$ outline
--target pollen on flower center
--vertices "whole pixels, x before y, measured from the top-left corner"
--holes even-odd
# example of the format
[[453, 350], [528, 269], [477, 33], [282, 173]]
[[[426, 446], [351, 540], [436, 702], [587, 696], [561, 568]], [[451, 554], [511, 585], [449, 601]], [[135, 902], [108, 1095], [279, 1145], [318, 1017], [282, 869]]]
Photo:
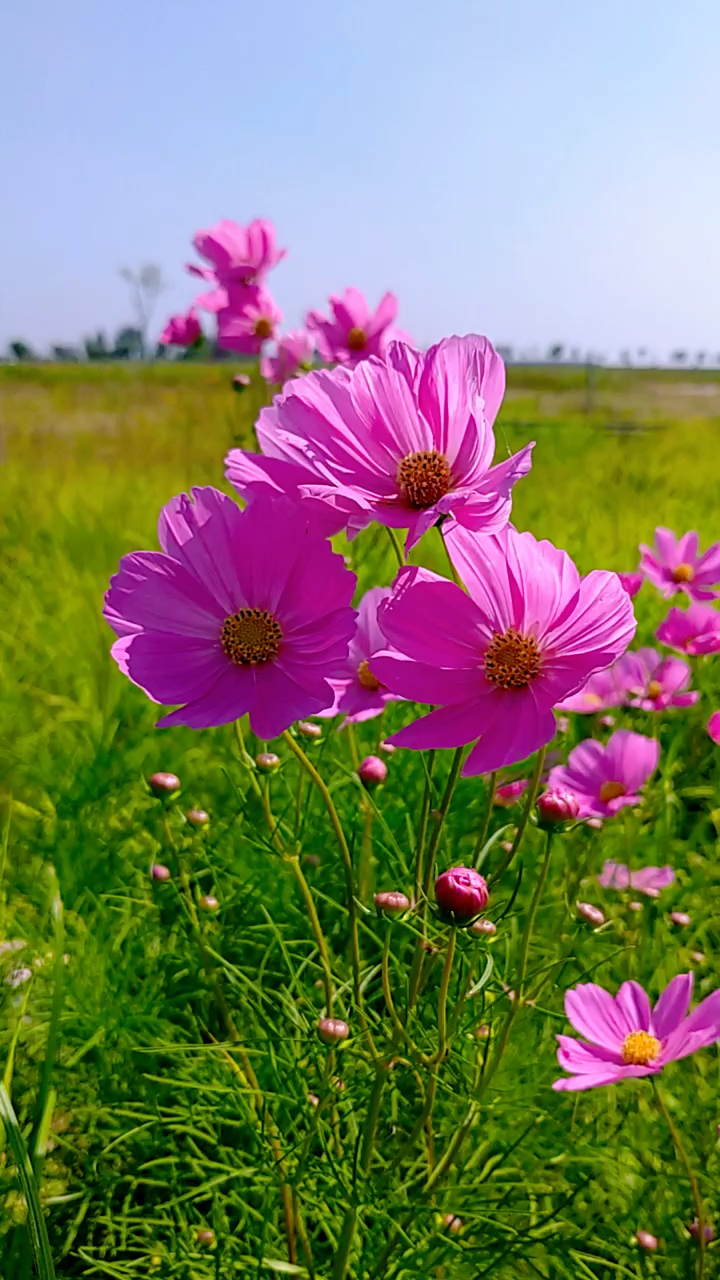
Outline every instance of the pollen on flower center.
[[602, 803], [607, 803], [615, 799], [627, 794], [625, 786], [618, 781], [610, 780], [603, 783], [599, 790], [599, 797]]
[[519, 689], [527, 687], [539, 673], [541, 668], [541, 655], [536, 639], [524, 636], [511, 626], [501, 635], [496, 632], [484, 656], [484, 673], [488, 680], [504, 689]]
[[347, 348], [352, 351], [363, 351], [367, 344], [367, 336], [364, 330], [358, 327], [352, 327], [348, 333], [346, 341]]
[[373, 673], [367, 659], [363, 659], [358, 666], [357, 671], [358, 680], [361, 686], [366, 690], [375, 692], [384, 687]]
[[261, 339], [269, 339], [272, 335], [272, 323], [267, 317], [261, 317], [256, 321], [254, 330], [255, 336]]
[[676, 583], [689, 583], [693, 581], [695, 575], [695, 571], [693, 567], [686, 563], [680, 563], [673, 569], [671, 574], [672, 580]]
[[430, 507], [447, 493], [451, 484], [451, 470], [445, 456], [435, 450], [411, 452], [400, 460], [397, 475], [397, 482], [411, 507], [422, 510]]
[[661, 1050], [661, 1043], [654, 1035], [645, 1031], [636, 1031], [628, 1035], [623, 1042], [622, 1051], [623, 1061], [628, 1065], [647, 1065], [655, 1061]]
[[220, 632], [220, 641], [225, 654], [237, 665], [258, 665], [276, 658], [283, 633], [279, 625], [268, 611], [251, 608], [244, 608], [225, 619]]
[[662, 686], [660, 682], [653, 680], [648, 684], [647, 691], [647, 697], [650, 699], [657, 699], [662, 693]]

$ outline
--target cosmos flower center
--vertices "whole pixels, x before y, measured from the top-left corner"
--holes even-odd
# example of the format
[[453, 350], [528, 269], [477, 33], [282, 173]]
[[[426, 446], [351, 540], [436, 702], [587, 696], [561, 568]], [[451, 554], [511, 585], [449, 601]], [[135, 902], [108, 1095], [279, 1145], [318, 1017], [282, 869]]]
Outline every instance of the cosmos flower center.
[[231, 661], [240, 666], [262, 664], [273, 660], [277, 655], [283, 636], [280, 626], [268, 611], [246, 607], [225, 619], [219, 636], [222, 648]]
[[346, 341], [347, 348], [352, 351], [360, 351], [364, 350], [367, 344], [367, 336], [364, 330], [358, 327], [352, 327], [348, 333]]
[[647, 697], [650, 699], [657, 699], [662, 693], [662, 686], [660, 682], [654, 680], [649, 682], [647, 689]]
[[647, 1065], [655, 1061], [661, 1050], [661, 1043], [655, 1036], [646, 1031], [636, 1031], [628, 1035], [623, 1042], [622, 1051], [623, 1062], [628, 1065]]
[[626, 789], [624, 785], [618, 781], [610, 780], [602, 784], [599, 791], [599, 797], [602, 803], [607, 803], [615, 799], [626, 795]]
[[673, 582], [678, 583], [688, 583], [692, 582], [695, 576], [695, 570], [690, 564], [684, 563], [680, 563], [673, 569], [671, 574]]
[[384, 687], [371, 670], [368, 659], [363, 659], [359, 664], [357, 670], [358, 681], [363, 688], [369, 691], [375, 692]]
[[267, 339], [271, 337], [273, 329], [271, 321], [266, 317], [260, 317], [255, 324], [254, 332], [255, 336], [261, 339]]
[[411, 507], [420, 510], [429, 508], [447, 493], [451, 484], [451, 472], [449, 464], [444, 455], [434, 450], [410, 452], [400, 460], [397, 475], [397, 482]]
[[541, 655], [536, 639], [524, 636], [518, 631], [510, 626], [503, 634], [495, 633], [484, 657], [484, 674], [489, 681], [505, 689], [521, 689], [527, 687], [539, 673], [541, 668]]

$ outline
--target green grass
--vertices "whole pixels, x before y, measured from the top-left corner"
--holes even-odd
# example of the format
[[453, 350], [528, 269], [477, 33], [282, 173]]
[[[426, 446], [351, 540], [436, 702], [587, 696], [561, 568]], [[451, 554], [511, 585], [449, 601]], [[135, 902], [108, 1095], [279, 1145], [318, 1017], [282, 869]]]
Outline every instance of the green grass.
[[[16, 988], [0, 980], [0, 1065], [18, 1122], [0, 1170], [2, 1280], [25, 1280], [31, 1273], [32, 1192], [18, 1142], [28, 1149], [58, 1276], [213, 1278], [306, 1274], [303, 1248], [289, 1273], [279, 1174], [294, 1182], [319, 1277], [327, 1278], [347, 1207], [356, 1203], [360, 1225], [350, 1275], [455, 1278], [692, 1276], [697, 1254], [683, 1226], [694, 1216], [689, 1188], [647, 1087], [640, 1082], [575, 1098], [551, 1093], [563, 990], [589, 975], [611, 988], [633, 975], [655, 995], [674, 974], [693, 967], [702, 994], [720, 985], [719, 761], [703, 725], [720, 700], [720, 659], [698, 663], [699, 707], [662, 717], [662, 765], [641, 813], [557, 840], [531, 958], [536, 1004], [517, 1015], [506, 1057], [448, 1177], [427, 1190], [428, 1159], [440, 1160], [472, 1101], [480, 1024], [502, 1025], [542, 843], [539, 831], [528, 832], [517, 896], [515, 870], [496, 886], [492, 905], [509, 907], [491, 945], [461, 937], [456, 974], [487, 981], [463, 1009], [438, 1089], [431, 1156], [421, 1141], [399, 1159], [418, 1114], [426, 1073], [395, 1049], [382, 1102], [376, 1158], [366, 1179], [356, 1152], [374, 1079], [352, 1007], [342, 867], [320, 796], [305, 785], [284, 743], [270, 799], [288, 837], [299, 840], [333, 964], [352, 1035], [325, 1079], [327, 1056], [312, 1030], [323, 1001], [321, 972], [306, 909], [289, 866], [274, 853], [259, 801], [231, 731], [153, 730], [158, 710], [120, 676], [108, 655], [111, 637], [100, 616], [103, 591], [123, 552], [155, 545], [155, 520], [164, 501], [190, 484], [222, 484], [222, 457], [231, 443], [250, 442], [261, 390], [233, 395], [227, 368], [182, 365], [170, 368], [0, 368], [0, 677], [0, 808], [9, 843], [0, 892], [0, 940], [23, 939], [25, 947], [0, 955], [0, 976], [27, 965], [33, 979]], [[651, 540], [655, 524], [699, 529], [704, 546], [720, 537], [720, 415], [717, 376], [598, 373], [590, 403], [582, 372], [515, 369], [497, 431], [499, 455], [536, 439], [534, 470], [516, 489], [514, 521], [568, 549], [581, 567], [635, 568], [638, 541]], [[667, 1069], [664, 1092], [699, 1172], [711, 1222], [720, 1214], [718, 1142], [720, 1059], [714, 1048]], [[420, 755], [395, 754], [373, 826], [376, 888], [408, 888], [426, 775]], [[607, 856], [637, 864], [672, 862], [678, 883], [637, 914], [591, 880]], [[362, 840], [362, 794], [353, 779], [349, 739], [327, 729], [310, 754], [329, 783], [356, 857]], [[486, 798], [481, 780], [461, 780], [439, 846], [440, 867], [469, 858]], [[391, 1043], [378, 974], [385, 925], [365, 908], [360, 924], [369, 1017], [380, 1044]], [[370, 529], [348, 548], [362, 588], [392, 579], [394, 564], [388, 541]], [[414, 1032], [425, 1053], [435, 1047], [439, 967], [431, 965]], [[400, 1006], [413, 926], [393, 925], [391, 974]], [[666, 606], [647, 586], [637, 600], [638, 642], [649, 643]], [[181, 777], [182, 796], [165, 814], [144, 781], [157, 768]], [[408, 713], [395, 703], [383, 719], [359, 727], [359, 749], [365, 754]], [[221, 903], [218, 915], [201, 914], [199, 939], [182, 892], [184, 874], [194, 895], [213, 892]], [[603, 905], [610, 923], [597, 934], [574, 921], [578, 896]], [[632, 1234], [642, 1226], [662, 1239], [658, 1253], [641, 1257]], [[211, 812], [209, 830], [194, 833], [182, 816], [193, 805]], [[623, 711], [617, 721], [652, 733], [650, 716]], [[672, 908], [689, 911], [693, 925], [680, 931], [667, 921]], [[583, 720], [554, 746], [564, 752], [590, 726]], [[153, 860], [173, 868], [169, 884], [150, 881]], [[437, 807], [450, 761], [440, 760], [432, 800]], [[445, 1212], [463, 1218], [461, 1234], [442, 1228]], [[431, 537], [420, 558], [443, 570]], [[307, 1097], [332, 1097], [318, 1117]], [[216, 1233], [213, 1246], [195, 1238], [204, 1227]]]

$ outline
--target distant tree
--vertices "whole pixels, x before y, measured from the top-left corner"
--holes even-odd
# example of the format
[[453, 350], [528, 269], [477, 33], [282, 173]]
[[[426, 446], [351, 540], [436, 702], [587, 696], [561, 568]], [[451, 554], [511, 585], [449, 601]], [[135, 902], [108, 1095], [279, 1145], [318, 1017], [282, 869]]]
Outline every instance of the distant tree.
[[78, 362], [80, 358], [80, 354], [77, 348], [71, 346], [57, 345], [52, 345], [52, 352], [53, 360], [57, 362]]
[[547, 358], [551, 361], [561, 361], [564, 354], [564, 344], [559, 343], [549, 346]]
[[102, 332], [98, 332], [95, 336], [84, 340], [84, 347], [87, 359], [91, 361], [98, 360], [108, 360], [112, 357], [112, 352]]
[[626, 367], [630, 367], [632, 364], [632, 359], [631, 352], [627, 349], [623, 349], [620, 353], [620, 362], [622, 366]]
[[513, 363], [514, 351], [512, 346], [508, 345], [498, 345], [497, 350], [502, 360], [506, 363]]
[[38, 358], [32, 347], [28, 344], [21, 340], [13, 340], [8, 345], [8, 351], [11, 358], [17, 361], [34, 361]]
[[163, 277], [162, 270], [157, 264], [147, 263], [135, 270], [125, 267], [120, 270], [120, 275], [129, 285], [132, 303], [136, 313], [137, 327], [141, 336], [140, 358], [143, 358], [147, 347], [147, 337], [148, 329], [160, 295], [168, 286]]
[[647, 348], [643, 347], [637, 348], [637, 356], [640, 361], [646, 360], [647, 356]]
[[688, 351], [681, 349], [677, 349], [671, 353], [671, 361], [676, 364], [680, 365], [685, 364], [688, 358]]
[[112, 357], [116, 359], [142, 359], [144, 352], [144, 342], [143, 333], [137, 328], [128, 326], [119, 330], [115, 337]]
[[707, 353], [704, 351], [697, 351], [695, 359], [697, 364], [700, 368], [704, 365], [706, 358]]
[[577, 347], [573, 347], [570, 351], [569, 356], [569, 360], [573, 363], [580, 363], [582, 360], [582, 355], [580, 349]]

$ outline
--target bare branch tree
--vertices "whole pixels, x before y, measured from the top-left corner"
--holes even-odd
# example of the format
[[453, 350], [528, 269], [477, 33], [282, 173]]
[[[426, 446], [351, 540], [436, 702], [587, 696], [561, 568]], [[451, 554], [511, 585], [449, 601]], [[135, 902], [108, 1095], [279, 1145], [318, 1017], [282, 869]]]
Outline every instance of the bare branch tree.
[[142, 337], [142, 359], [147, 351], [147, 332], [160, 294], [169, 287], [163, 276], [162, 270], [157, 264], [147, 263], [135, 270], [124, 266], [120, 271], [120, 276], [128, 283], [137, 320], [137, 325]]

